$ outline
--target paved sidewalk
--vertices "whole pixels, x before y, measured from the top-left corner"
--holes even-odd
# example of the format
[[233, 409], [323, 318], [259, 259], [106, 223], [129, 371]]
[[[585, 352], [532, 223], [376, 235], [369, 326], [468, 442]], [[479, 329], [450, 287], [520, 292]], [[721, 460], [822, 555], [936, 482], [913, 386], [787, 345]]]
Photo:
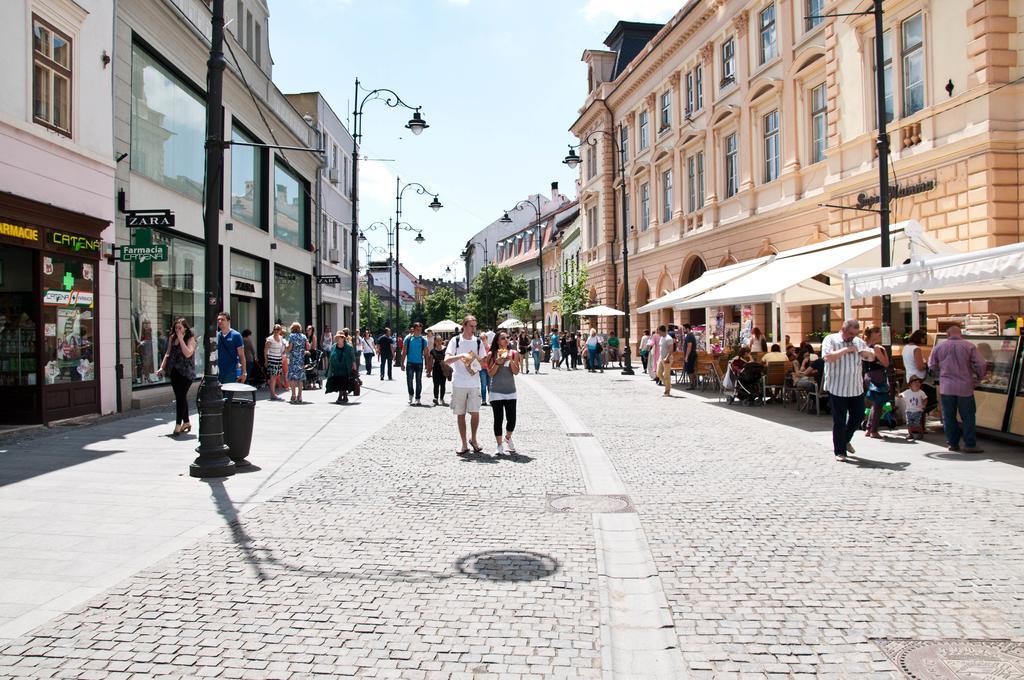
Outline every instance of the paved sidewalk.
[[0, 447], [0, 640], [11, 639], [73, 607], [176, 550], [235, 520], [237, 514], [261, 503], [351, 449], [401, 413], [394, 405], [400, 382], [369, 380], [357, 406], [338, 407], [321, 390], [305, 392], [306, 405], [266, 401], [264, 393], [257, 406], [251, 457], [255, 467], [218, 485], [188, 477], [188, 466], [196, 456], [198, 417], [193, 414], [193, 433], [177, 437], [166, 436], [173, 427], [173, 406], [157, 412], [78, 426], [59, 427], [48, 433], [33, 432], [26, 441], [5, 439]]

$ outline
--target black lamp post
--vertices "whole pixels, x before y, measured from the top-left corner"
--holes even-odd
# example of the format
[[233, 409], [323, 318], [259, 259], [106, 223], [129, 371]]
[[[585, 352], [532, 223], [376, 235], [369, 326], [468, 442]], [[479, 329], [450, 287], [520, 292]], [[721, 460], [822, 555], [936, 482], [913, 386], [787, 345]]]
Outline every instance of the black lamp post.
[[227, 456], [228, 448], [224, 443], [223, 396], [218, 375], [213, 370], [212, 357], [217, 348], [217, 318], [221, 308], [220, 294], [219, 219], [222, 169], [225, 149], [223, 124], [222, 93], [223, 74], [226, 64], [223, 52], [224, 26], [224, 0], [213, 0], [212, 7], [210, 56], [208, 62], [207, 95], [206, 99], [207, 125], [205, 145], [206, 181], [204, 193], [205, 277], [206, 296], [205, 303], [205, 336], [207, 343], [204, 371], [197, 398], [197, 407], [199, 414], [199, 445], [196, 450], [198, 456], [189, 468], [189, 476], [202, 478], [231, 476], [235, 473], [235, 463]]
[[[537, 231], [537, 244], [538, 248], [537, 261], [539, 273], [539, 290], [541, 325], [541, 334], [544, 335], [544, 323], [545, 319], [544, 300], [544, 279], [543, 256], [543, 225], [540, 221], [541, 217], [541, 210], [539, 206], [540, 198], [538, 194], [538, 205], [535, 205], [532, 201], [522, 200], [516, 203], [511, 210], [519, 211], [528, 206], [534, 210], [536, 217], [536, 222], [534, 226]], [[504, 211], [503, 215], [498, 221], [504, 224], [509, 224], [513, 221], [508, 213], [510, 211]]]
[[[423, 243], [425, 239], [420, 230], [407, 223], [392, 223], [389, 217], [388, 224], [378, 221], [366, 226], [365, 231], [374, 231], [378, 229], [384, 230], [387, 235], [387, 243], [389, 251], [395, 253], [394, 262], [389, 262], [389, 290], [394, 301], [393, 319], [392, 323], [398, 325], [398, 312], [400, 308], [398, 297], [400, 293], [400, 284], [397, 254], [397, 242], [400, 231], [414, 231], [418, 234], [413, 240], [418, 243]], [[361, 231], [357, 238], [362, 241], [366, 241], [365, 234]], [[390, 270], [394, 266], [394, 277]], [[436, 195], [433, 200], [436, 202]]]
[[[411, 188], [419, 195], [432, 195], [432, 200], [428, 205], [435, 213], [443, 207], [436, 193], [430, 191], [420, 183], [414, 182], [407, 183], [403, 185], [400, 178], [396, 176], [396, 208], [395, 223], [396, 229], [394, 234], [395, 252], [395, 276], [396, 282], [395, 289], [397, 294], [400, 290], [400, 255], [399, 234], [400, 230], [413, 231], [419, 231], [409, 225], [401, 222], [402, 197], [405, 191]], [[419, 232], [415, 240], [419, 243], [423, 242], [422, 232]]]
[[[624, 328], [624, 354], [625, 362], [622, 375], [634, 375], [634, 370], [631, 363], [631, 323], [630, 296], [628, 270], [628, 229], [625, 198], [624, 192], [620, 200], [622, 225], [621, 229], [622, 243]], [[606, 135], [610, 140], [613, 146], [612, 171], [614, 175], [617, 166], [623, 193], [626, 189], [624, 165], [621, 161], [621, 151], [617, 137], [611, 130], [596, 130], [588, 134], [578, 145], [569, 145], [569, 152], [562, 161], [573, 170], [582, 162], [575, 150], [585, 144], [596, 146], [598, 135]]]
[[[358, 328], [358, 294], [357, 290], [358, 254], [358, 238], [359, 234], [358, 217], [358, 187], [359, 147], [362, 135], [362, 122], [363, 108], [368, 101], [381, 99], [387, 107], [395, 108], [400, 106], [413, 111], [413, 116], [405, 126], [417, 136], [428, 127], [420, 112], [421, 107], [413, 107], [404, 102], [392, 89], [376, 89], [368, 91], [361, 87], [358, 77], [355, 82], [355, 105], [353, 121], [353, 178], [351, 208], [352, 212], [351, 236], [352, 252], [351, 275], [352, 279], [352, 328]], [[360, 99], [361, 92], [367, 93]]]
[[[384, 248], [377, 246], [368, 243], [364, 234], [360, 233], [359, 240], [365, 244], [362, 250], [366, 255], [365, 259], [367, 264], [366, 269], [367, 282], [366, 289], [367, 292], [366, 297], [367, 319], [365, 327], [373, 332], [372, 323], [372, 311], [370, 305], [370, 259], [373, 254], [379, 253], [383, 254], [386, 252]], [[358, 332], [358, 329], [353, 329], [354, 332]]]

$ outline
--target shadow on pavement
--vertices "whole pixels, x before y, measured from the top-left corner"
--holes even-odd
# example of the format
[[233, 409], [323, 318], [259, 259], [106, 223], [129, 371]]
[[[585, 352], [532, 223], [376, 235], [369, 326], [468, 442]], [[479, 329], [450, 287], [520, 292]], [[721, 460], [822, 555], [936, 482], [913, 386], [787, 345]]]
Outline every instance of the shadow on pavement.
[[940, 451], [942, 452], [931, 452], [924, 455], [929, 458], [942, 461], [965, 462], [994, 462], [1012, 465], [1018, 467], [1024, 467], [1024, 454], [1009, 452], [986, 452], [974, 454], [961, 452]]
[[535, 458], [519, 453], [511, 454], [513, 453], [505, 453], [500, 456], [494, 456], [499, 460], [507, 460], [511, 462], [523, 464], [529, 463], [535, 460]]
[[848, 456], [847, 462], [855, 465], [859, 468], [866, 468], [883, 469], [900, 472], [904, 471], [910, 466], [910, 462], [904, 462], [890, 463], [853, 456]]
[[472, 462], [484, 464], [495, 464], [500, 461], [496, 458], [483, 452], [479, 453], [475, 453], [471, 451], [466, 453], [457, 453], [457, 454], [463, 462]]
[[203, 479], [210, 487], [217, 511], [223, 518], [231, 531], [233, 540], [243, 555], [246, 562], [252, 566], [258, 579], [265, 580], [269, 578], [262, 569], [261, 564], [264, 560], [258, 557], [253, 547], [253, 540], [248, 534], [243, 523], [240, 519], [236, 508], [224, 484], [223, 478]]
[[[86, 448], [97, 442], [75, 445], [62, 445], [54, 441], [51, 446], [28, 445], [16, 442], [0, 443], [0, 450], [6, 449], [5, 453], [0, 453], [0, 486], [12, 484], [52, 472], [125, 452], [124, 448], [96, 451]], [[109, 443], [112, 438], [105, 436], [97, 436], [95, 440]]]

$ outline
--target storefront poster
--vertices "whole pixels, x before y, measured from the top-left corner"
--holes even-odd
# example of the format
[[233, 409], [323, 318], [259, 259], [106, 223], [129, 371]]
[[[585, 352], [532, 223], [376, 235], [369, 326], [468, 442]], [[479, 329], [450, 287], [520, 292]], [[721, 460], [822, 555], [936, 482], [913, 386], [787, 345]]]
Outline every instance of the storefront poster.
[[53, 274], [54, 270], [53, 261], [51, 257], [45, 256], [43, 258], [43, 266], [44, 274], [49, 276]]
[[748, 305], [743, 305], [741, 309], [741, 319], [740, 340], [741, 344], [747, 344], [752, 335], [753, 325], [753, 308]]
[[54, 323], [46, 323], [44, 326], [44, 335], [47, 337], [56, 337], [57, 333], [56, 329], [57, 325]]
[[88, 280], [93, 280], [93, 265], [89, 264], [82, 264], [82, 271], [83, 279]]
[[732, 322], [725, 324], [724, 333], [725, 342], [723, 348], [724, 349], [728, 350], [740, 343], [740, 323], [736, 322]]

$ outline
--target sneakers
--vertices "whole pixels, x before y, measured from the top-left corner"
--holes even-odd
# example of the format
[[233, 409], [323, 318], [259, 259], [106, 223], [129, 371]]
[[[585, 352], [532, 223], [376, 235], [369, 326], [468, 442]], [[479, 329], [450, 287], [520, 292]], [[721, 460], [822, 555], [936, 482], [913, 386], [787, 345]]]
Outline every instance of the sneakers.
[[848, 442], [846, 445], [846, 451], [851, 454], [855, 453], [855, 450], [852, 444]]
[[505, 445], [504, 445], [506, 449], [509, 454], [516, 454], [516, 449], [512, 439], [506, 436], [505, 439]]
[[409, 396], [408, 399], [408, 404], [411, 405], [413, 404], [413, 396]]
[[418, 397], [415, 401], [415, 402], [417, 406], [421, 405], [421, 401]]
[[976, 454], [985, 452], [984, 450], [976, 446], [966, 446], [961, 450], [966, 453]]
[[503, 445], [499, 444], [496, 447], [494, 454], [496, 456], [500, 456], [504, 455]]
[[959, 446], [957, 445], [949, 445], [948, 447], [947, 445], [947, 450], [951, 452], [960, 452], [961, 450]]
[[433, 398], [433, 404], [434, 406], [438, 405], [438, 401], [437, 398]]

